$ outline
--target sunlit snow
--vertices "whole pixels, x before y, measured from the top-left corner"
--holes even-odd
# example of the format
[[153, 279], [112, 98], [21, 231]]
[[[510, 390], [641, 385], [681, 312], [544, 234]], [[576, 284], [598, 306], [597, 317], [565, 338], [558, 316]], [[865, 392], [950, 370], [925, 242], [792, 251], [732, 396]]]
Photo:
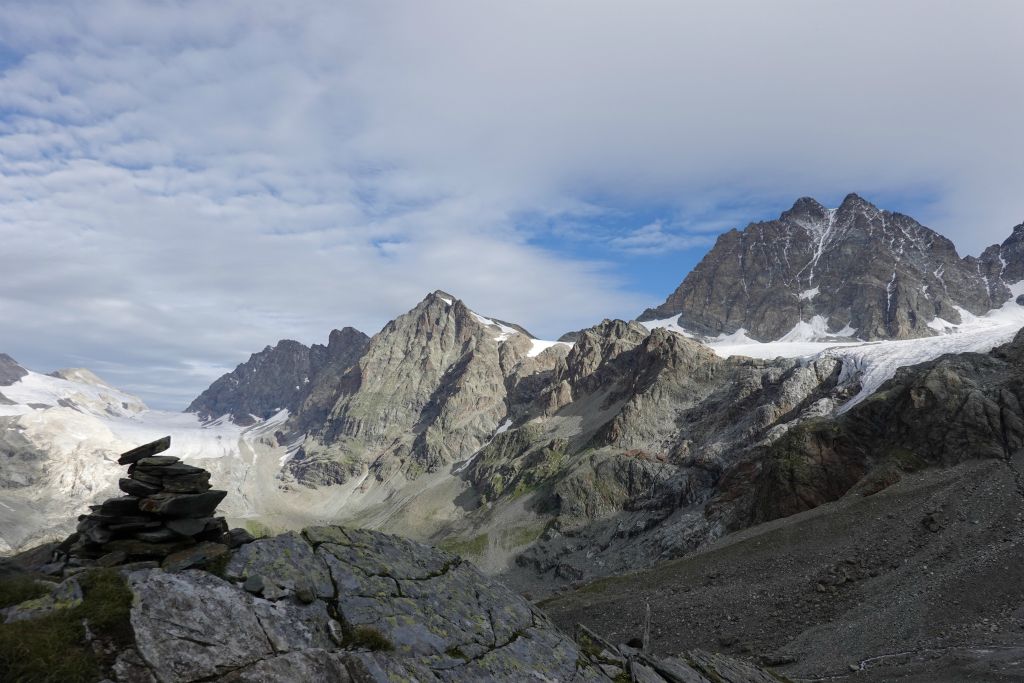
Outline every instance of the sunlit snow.
[[[838, 332], [828, 332], [823, 316], [815, 316], [808, 322], [801, 321], [792, 330], [777, 341], [763, 343], [750, 339], [743, 328], [732, 334], [702, 341], [721, 357], [742, 356], [764, 359], [780, 357], [809, 360], [826, 354], [839, 358], [843, 363], [843, 381], [852, 380], [858, 373], [862, 391], [841, 407], [840, 412], [845, 412], [874, 392], [900, 368], [925, 362], [949, 353], [985, 352], [1010, 341], [1024, 325], [1024, 307], [1016, 303], [1016, 298], [1024, 293], [1024, 281], [1009, 286], [1013, 296], [1000, 307], [979, 317], [957, 307], [963, 322], [958, 324], [936, 318], [928, 326], [940, 334], [925, 338], [868, 342], [852, 339], [856, 331], [848, 326]], [[648, 329], [662, 327], [692, 337], [697, 336], [678, 326], [678, 316], [667, 319], [643, 322]], [[837, 341], [843, 337], [850, 337], [851, 341]]]
[[572, 343], [557, 341], [551, 341], [535, 339], [531, 339], [532, 344], [531, 348], [527, 353], [527, 357], [535, 357], [544, 351], [550, 348], [561, 345], [562, 346], [571, 347]]

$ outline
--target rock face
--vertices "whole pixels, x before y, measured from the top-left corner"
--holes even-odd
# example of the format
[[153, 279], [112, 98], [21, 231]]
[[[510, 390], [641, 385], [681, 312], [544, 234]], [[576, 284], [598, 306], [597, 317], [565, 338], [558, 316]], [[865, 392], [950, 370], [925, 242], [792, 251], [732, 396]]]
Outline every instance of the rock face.
[[555, 522], [515, 559], [519, 567], [544, 576], [547, 582], [572, 582], [633, 569], [657, 559], [681, 555], [722, 534], [722, 528], [704, 513], [704, 506], [721, 494], [722, 476], [749, 461], [763, 445], [773, 443], [799, 422], [831, 411], [853, 387], [840, 387], [840, 362], [827, 356], [807, 363], [785, 360], [721, 359], [701, 344], [660, 328], [643, 337], [636, 325], [610, 321], [582, 333], [575, 349], [554, 369], [549, 392], [538, 400], [548, 416], [496, 437], [466, 471], [487, 503], [529, 492], [535, 508], [552, 511]]
[[731, 334], [743, 328], [750, 337], [763, 341], [802, 335], [854, 334], [863, 339], [926, 337], [934, 333], [927, 325], [937, 318], [953, 323], [961, 322], [960, 308], [978, 316], [1010, 299], [1009, 285], [1024, 280], [1024, 228], [1018, 227], [1007, 241], [986, 250], [981, 257], [960, 258], [950, 241], [907, 216], [880, 210], [853, 193], [836, 209], [827, 209], [811, 198], [800, 199], [777, 220], [752, 224], [742, 231], [733, 230], [720, 236], [715, 246], [662, 305], [642, 313], [641, 321], [680, 316], [677, 324], [703, 335]]
[[738, 528], [793, 514], [838, 499], [856, 486], [870, 494], [898, 481], [904, 473], [930, 466], [950, 467], [972, 459], [994, 459], [1010, 462], [1024, 447], [1024, 331], [1011, 342], [985, 354], [970, 353], [945, 356], [932, 362], [901, 369], [875, 395], [838, 417], [813, 420], [797, 426], [780, 440], [759, 451], [752, 465], [729, 473], [722, 486], [744, 504], [730, 507], [728, 526]]
[[[291, 682], [296, 680], [383, 683], [390, 681], [446, 682], [507, 681], [611, 682], [630, 677], [652, 683], [712, 680], [742, 682], [774, 680], [763, 669], [726, 657], [700, 652], [666, 660], [627, 646], [613, 646], [586, 629], [580, 629], [580, 644], [564, 634], [535, 606], [456, 556], [394, 536], [339, 527], [310, 527], [298, 533], [256, 540], [233, 552], [221, 577], [203, 570], [122, 569], [132, 595], [130, 617], [131, 645], [117, 652], [110, 673], [111, 680], [186, 683], [197, 681]], [[52, 601], [38, 600], [5, 611], [7, 621], [36, 618], [82, 601], [77, 577], [70, 577], [54, 589]]]
[[331, 332], [327, 346], [315, 344], [311, 348], [293, 340], [283, 340], [273, 347], [268, 346], [261, 352], [253, 354], [247, 362], [240, 365], [232, 372], [221, 377], [190, 404], [186, 411], [198, 413], [204, 421], [229, 414], [237, 422], [252, 422], [252, 416], [265, 420], [284, 408], [294, 413], [309, 394], [321, 374], [325, 373], [333, 377], [349, 368], [362, 355], [368, 340], [366, 335], [350, 327]]
[[[531, 346], [530, 338], [518, 328], [475, 314], [460, 300], [439, 290], [426, 297], [416, 308], [392, 321], [371, 339], [360, 361], [335, 381], [333, 394], [323, 390], [309, 397], [292, 423], [293, 428], [310, 433], [299, 454], [288, 463], [289, 472], [300, 481], [319, 484], [340, 483], [372, 464], [381, 478], [400, 470], [413, 477], [469, 456], [487, 441], [512, 408], [517, 377], [515, 371]], [[555, 351], [540, 355], [553, 360]], [[537, 359], [530, 366], [539, 371]]]
[[29, 373], [23, 368], [12, 358], [6, 354], [0, 352], [0, 386], [8, 386], [16, 382]]

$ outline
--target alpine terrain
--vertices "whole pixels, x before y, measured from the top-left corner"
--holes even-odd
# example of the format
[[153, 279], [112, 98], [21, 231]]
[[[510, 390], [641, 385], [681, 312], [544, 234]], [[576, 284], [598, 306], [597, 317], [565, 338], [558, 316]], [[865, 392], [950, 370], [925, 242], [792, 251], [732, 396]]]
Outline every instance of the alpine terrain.
[[[370, 337], [349, 327], [331, 332], [326, 346], [280, 340], [217, 380], [180, 414], [152, 410], [83, 369], [39, 374], [0, 354], [0, 550], [35, 568], [31, 547], [76, 533], [76, 516], [118, 492], [122, 452], [170, 433], [178, 467], [202, 468], [223, 496], [216, 533], [236, 527], [221, 561], [124, 568], [135, 646], [118, 649], [119, 680], [283, 680], [287, 676], [335, 676], [337, 680], [530, 680], [620, 680], [659, 681], [758, 680], [1018, 680], [1024, 676], [1022, 558], [1024, 525], [1024, 223], [979, 256], [961, 257], [950, 241], [907, 216], [882, 210], [853, 193], [834, 209], [803, 197], [777, 219], [726, 232], [666, 301], [630, 321], [606, 319], [555, 341], [537, 339], [522, 326], [474, 311], [456, 295], [436, 290]], [[222, 636], [227, 624], [175, 625], [173, 644], [158, 624], [171, 620], [165, 590], [196, 604], [216, 604], [253, 635], [248, 649]], [[64, 558], [53, 591], [76, 591], [66, 583], [85, 563]], [[266, 538], [238, 545], [242, 531]]]

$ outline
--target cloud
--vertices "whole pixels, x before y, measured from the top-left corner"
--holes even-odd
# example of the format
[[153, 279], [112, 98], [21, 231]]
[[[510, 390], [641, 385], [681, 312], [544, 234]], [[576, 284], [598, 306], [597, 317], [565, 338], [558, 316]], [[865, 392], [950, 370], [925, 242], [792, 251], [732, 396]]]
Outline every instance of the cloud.
[[[86, 364], [158, 405], [182, 406], [217, 373], [282, 336], [323, 343], [330, 328], [350, 324], [371, 332], [436, 288], [453, 291], [479, 310], [552, 336], [611, 315], [628, 317], [653, 302], [626, 283], [614, 252], [655, 253], [704, 245], [714, 230], [736, 227], [800, 195], [927, 196], [918, 216], [971, 252], [1002, 238], [1023, 218], [1024, 146], [1017, 119], [1024, 104], [1024, 68], [1015, 51], [1024, 11], [1015, 3], [861, 2], [855, 6], [806, 1], [717, 3], [639, 2], [516, 2], [185, 2], [9, 2], [0, 19], [0, 267], [0, 348], [32, 367]], [[547, 239], [570, 241], [591, 229], [608, 249], [607, 258], [568, 258], [544, 247]], [[665, 207], [665, 217], [643, 226], [599, 232], [601, 219], [646, 206]]]
[[660, 254], [689, 249], [694, 247], [708, 245], [713, 241], [706, 236], [683, 234], [668, 228], [663, 221], [657, 220], [619, 237], [612, 238], [609, 242], [612, 247], [633, 254]]

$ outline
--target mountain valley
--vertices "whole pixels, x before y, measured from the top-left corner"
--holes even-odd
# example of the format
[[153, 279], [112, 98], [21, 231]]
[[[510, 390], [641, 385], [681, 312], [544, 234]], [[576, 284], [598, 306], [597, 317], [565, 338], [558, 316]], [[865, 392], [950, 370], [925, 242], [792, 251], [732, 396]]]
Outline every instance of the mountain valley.
[[[83, 369], [41, 375], [0, 354], [0, 553], [11, 554], [69, 534], [80, 511], [117, 491], [119, 452], [170, 433], [182, 461], [210, 470], [228, 521], [259, 536], [335, 524], [401, 535], [460, 556], [541, 604], [565, 630], [580, 622], [619, 642], [636, 635], [646, 603], [656, 617], [652, 645], [660, 655], [701, 648], [774, 662], [781, 673], [802, 680], [844, 678], [857, 668], [857, 680], [886, 680], [895, 672], [924, 681], [940, 667], [984, 680], [1015, 680], [1024, 617], [1014, 575], [1021, 560], [1024, 432], [1024, 223], [978, 257], [960, 258], [950, 241], [912, 220], [850, 195], [835, 210], [803, 197], [778, 219], [727, 232], [667, 300], [631, 321], [606, 320], [555, 341], [535, 339], [524, 327], [474, 312], [457, 296], [436, 290], [371, 337], [350, 327], [332, 331], [325, 346], [282, 339], [218, 379], [180, 414], [154, 410]], [[941, 615], [943, 597], [956, 594], [966, 607], [963, 619]]]

